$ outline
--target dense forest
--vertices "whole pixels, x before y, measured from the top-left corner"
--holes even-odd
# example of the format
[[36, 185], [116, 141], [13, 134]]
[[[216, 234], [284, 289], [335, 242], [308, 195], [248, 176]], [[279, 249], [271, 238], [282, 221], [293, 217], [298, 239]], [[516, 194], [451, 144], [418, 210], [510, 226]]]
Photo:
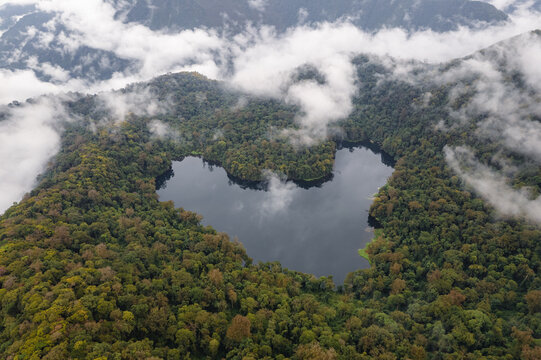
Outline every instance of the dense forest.
[[[74, 96], [65, 104], [79, 121], [66, 124], [61, 151], [41, 178], [38, 187], [0, 217], [0, 352], [3, 359], [169, 359], [190, 358], [271, 359], [541, 359], [541, 231], [537, 225], [518, 219], [501, 218], [451, 171], [444, 158], [445, 146], [468, 145], [484, 158], [501, 150], [496, 141], [480, 141], [473, 132], [482, 117], [472, 119], [468, 126], [438, 132], [436, 122], [450, 122], [449, 107], [459, 109], [470, 101], [472, 93], [451, 97], [451, 86], [428, 82], [423, 85], [386, 76], [389, 70], [372, 57], [355, 58], [359, 85], [352, 114], [339, 124], [344, 130], [313, 148], [293, 146], [281, 130], [299, 128], [294, 119], [299, 109], [279, 101], [252, 97], [235, 91], [195, 73], [170, 74], [120, 90], [119, 95], [146, 91], [159, 100], [164, 110], [151, 116], [131, 113], [124, 119], [111, 119], [98, 96]], [[260, 180], [263, 168], [284, 173], [289, 179], [310, 180], [326, 177], [331, 171], [338, 141], [372, 142], [396, 159], [394, 174], [378, 194], [369, 213], [381, 224], [380, 236], [366, 249], [372, 267], [354, 272], [337, 289], [331, 279], [285, 270], [277, 263], [254, 264], [240, 244], [200, 223], [200, 216], [157, 199], [155, 179], [169, 170], [171, 162], [193, 154], [223, 166], [232, 176], [247, 180]], [[514, 183], [541, 191], [541, 170], [534, 168], [518, 173]], [[509, 150], [500, 155], [519, 165], [525, 160]], [[432, 71], [444, 72], [457, 64], [448, 64]], [[520, 78], [511, 74], [507, 78], [521, 86]], [[153, 131], [155, 125], [166, 131]]]

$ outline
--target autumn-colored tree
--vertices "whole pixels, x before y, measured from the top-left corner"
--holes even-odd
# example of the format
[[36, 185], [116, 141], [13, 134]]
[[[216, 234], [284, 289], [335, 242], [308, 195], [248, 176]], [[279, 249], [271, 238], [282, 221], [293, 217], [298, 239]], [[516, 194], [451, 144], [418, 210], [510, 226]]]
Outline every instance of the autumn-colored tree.
[[525, 299], [527, 303], [530, 313], [534, 314], [535, 313], [541, 312], [541, 290], [531, 290], [525, 295]]
[[241, 315], [236, 315], [232, 320], [230, 325], [227, 330], [226, 335], [227, 338], [236, 342], [240, 342], [245, 338], [251, 337], [251, 324], [248, 318]]
[[313, 342], [309, 344], [302, 345], [298, 347], [295, 353], [298, 359], [303, 360], [333, 360], [337, 359], [337, 355], [334, 349], [325, 349], [317, 342]]

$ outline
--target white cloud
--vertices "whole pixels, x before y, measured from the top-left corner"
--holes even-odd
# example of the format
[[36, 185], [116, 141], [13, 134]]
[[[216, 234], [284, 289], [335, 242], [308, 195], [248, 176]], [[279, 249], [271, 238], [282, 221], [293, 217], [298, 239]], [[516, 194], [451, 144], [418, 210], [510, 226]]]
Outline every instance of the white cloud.
[[[132, 61], [132, 66], [104, 81], [91, 82], [87, 79], [72, 79], [61, 69], [51, 64], [30, 64], [34, 70], [44, 72], [52, 77], [51, 83], [39, 80], [32, 69], [14, 71], [0, 70], [0, 103], [7, 103], [15, 99], [21, 100], [43, 93], [54, 93], [76, 91], [93, 93], [123, 87], [128, 83], [142, 81], [164, 73], [185, 70], [196, 70], [211, 78], [224, 80], [241, 89], [258, 95], [275, 97], [300, 106], [303, 111], [298, 118], [302, 131], [294, 135], [306, 144], [325, 136], [328, 126], [349, 114], [352, 108], [351, 99], [355, 92], [355, 70], [351, 62], [353, 56], [363, 53], [394, 57], [400, 60], [413, 59], [436, 63], [467, 55], [501, 40], [539, 27], [540, 14], [521, 9], [511, 14], [511, 21], [505, 24], [479, 29], [460, 28], [455, 31], [440, 33], [421, 31], [410, 33], [400, 29], [384, 29], [376, 33], [366, 33], [348, 23], [322, 24], [310, 27], [300, 26], [279, 35], [269, 28], [251, 29], [233, 39], [228, 39], [212, 31], [200, 29], [179, 32], [175, 34], [153, 31], [142, 25], [131, 23], [127, 24], [115, 17], [115, 10], [110, 2], [99, 0], [74, 1], [70, 0], [21, 0], [25, 3], [34, 3], [42, 10], [56, 13], [54, 20], [47, 25], [51, 33], [26, 34], [37, 37], [41, 45], [51, 44], [56, 22], [69, 30], [54, 36], [68, 55], [83, 46], [114, 53], [119, 58]], [[518, 117], [512, 128], [501, 128], [510, 144], [523, 143], [529, 154], [537, 152], [538, 128], [524, 125]], [[516, 65], [527, 71], [529, 84], [537, 90], [540, 83], [539, 66], [541, 49], [524, 47], [515, 55]], [[141, 111], [145, 114], [152, 114], [157, 109], [155, 104], [124, 97], [115, 94], [105, 101], [122, 120], [128, 112]], [[325, 82], [306, 81], [293, 83], [292, 76], [299, 68], [306, 65], [312, 66], [325, 78]], [[510, 102], [497, 87], [500, 79], [494, 78], [493, 86], [487, 89], [497, 96], [486, 98], [485, 106], [493, 105], [501, 109]], [[15, 126], [8, 126], [3, 131], [19, 131]], [[474, 59], [467, 65], [476, 66]], [[103, 61], [103, 66], [108, 67], [107, 61]], [[253, 4], [265, 4], [262, 0]], [[285, 202], [275, 201], [279, 205]], [[0, 6], [7, 1], [0, 1]]]
[[214, 32], [197, 29], [184, 31], [178, 34], [168, 34], [161, 32], [155, 32], [142, 25], [131, 23], [125, 24], [115, 18], [115, 9], [111, 4], [98, 0], [75, 1], [69, 0], [42, 0], [36, 4], [41, 10], [54, 12], [58, 14], [58, 20], [72, 32], [63, 41], [71, 46], [75, 44], [112, 52], [121, 58], [140, 61], [141, 66], [138, 70], [138, 75], [142, 78], [149, 78], [165, 72], [183, 68], [189, 63], [206, 64], [206, 71], [217, 73], [217, 67], [211, 68], [210, 63], [213, 59], [213, 53], [220, 50], [223, 42]]
[[138, 86], [128, 91], [112, 91], [101, 93], [98, 96], [99, 100], [104, 108], [107, 110], [111, 117], [109, 120], [115, 122], [121, 122], [125, 120], [128, 115], [132, 114], [138, 116], [150, 116], [150, 117], [166, 113], [169, 109], [169, 103], [159, 101], [156, 96], [152, 93], [148, 87], [139, 88]]
[[264, 11], [267, 4], [267, 0], [248, 0], [248, 5], [254, 9], [258, 11]]
[[35, 185], [37, 176], [45, 170], [47, 162], [57, 153], [60, 143], [59, 124], [67, 118], [62, 107], [58, 102], [47, 98], [40, 98], [36, 103], [23, 105], [12, 109], [7, 109], [9, 113], [8, 118], [0, 122], [0, 175], [1, 190], [0, 195], [0, 213], [4, 212], [12, 203], [20, 200], [24, 194], [32, 189]]
[[37, 57], [30, 57], [26, 62], [27, 67], [32, 70], [41, 72], [45, 75], [51, 77], [51, 82], [56, 83], [64, 83], [70, 81], [70, 76], [69, 72], [59, 66], [48, 63], [47, 62], [43, 63], [38, 62]]
[[13, 71], [2, 69], [0, 69], [0, 82], [3, 86], [0, 86], [0, 104], [6, 104], [14, 100], [22, 101], [28, 98], [37, 96], [41, 94], [50, 93], [62, 91], [66, 91], [69, 87], [59, 86], [49, 82], [45, 82], [38, 79], [33, 70], [19, 70]]
[[[351, 97], [350, 85], [342, 80], [351, 75], [352, 69], [346, 62], [353, 54], [366, 53], [392, 56], [399, 59], [414, 59], [438, 62], [466, 55], [500, 40], [536, 28], [539, 23], [540, 15], [528, 12], [518, 12], [512, 16], [513, 21], [507, 24], [480, 30], [462, 29], [446, 33], [435, 33], [431, 31], [422, 31], [411, 34], [399, 29], [385, 29], [374, 34], [364, 32], [347, 23], [325, 24], [315, 28], [299, 27], [283, 35], [277, 35], [267, 28], [256, 31], [250, 29], [233, 41], [224, 38], [213, 32], [199, 29], [172, 34], [151, 31], [148, 27], [132, 23], [126, 24], [115, 18], [115, 9], [110, 3], [99, 0], [76, 1], [66, 0], [42, 0], [34, 2], [40, 9], [57, 13], [56, 20], [66, 26], [69, 32], [63, 32], [56, 37], [68, 53], [82, 46], [113, 52], [119, 58], [131, 60], [138, 65], [129, 69], [124, 73], [117, 73], [109, 81], [86, 85], [88, 91], [106, 90], [110, 87], [121, 87], [130, 82], [145, 80], [163, 73], [184, 70], [196, 70], [211, 78], [228, 80], [250, 91], [276, 94], [277, 90], [282, 89], [290, 74], [298, 66], [308, 62], [327, 72], [334, 70], [333, 79], [337, 76], [341, 77], [340, 83], [330, 84], [309, 90], [333, 94], [334, 99], [328, 99], [340, 108], [349, 101], [344, 97]], [[223, 65], [227, 57], [232, 55], [236, 73], [230, 75]], [[50, 34], [38, 34], [42, 43], [51, 43]], [[305, 99], [299, 99], [296, 92], [292, 91], [291, 100], [302, 104]], [[86, 87], [70, 83], [71, 90], [80, 91]], [[288, 87], [281, 96], [288, 97]], [[336, 62], [340, 62], [338, 67], [336, 71]]]
[[537, 4], [539, 2], [535, 0], [484, 0], [492, 5], [501, 10], [508, 11], [514, 8], [526, 10]]
[[[457, 111], [450, 111], [456, 121], [452, 126], [462, 131], [469, 128], [472, 121], [478, 120], [477, 129], [472, 135], [486, 140], [490, 140], [498, 145], [499, 152], [493, 155], [492, 160], [503, 168], [497, 171], [481, 163], [468, 148], [445, 149], [447, 163], [473, 190], [492, 205], [501, 215], [524, 218], [532, 222], [541, 222], [541, 198], [533, 199], [528, 189], [516, 190], [508, 184], [518, 169], [516, 164], [511, 165], [502, 154], [512, 152], [525, 156], [530, 167], [532, 160], [541, 164], [541, 124], [537, 119], [541, 118], [541, 67], [541, 36], [529, 33], [493, 46], [482, 53], [476, 54], [449, 71], [433, 78], [434, 82], [454, 86], [452, 93], [456, 97], [473, 90], [473, 97]], [[523, 79], [518, 84], [511, 79]], [[471, 84], [467, 88], [464, 84]]]
[[[350, 60], [358, 49], [350, 42], [351, 38], [358, 30], [350, 25], [336, 25], [326, 24], [318, 28], [300, 27], [281, 36], [276, 35], [267, 29], [261, 31], [248, 41], [249, 46], [238, 46], [234, 52], [234, 64], [235, 72], [230, 81], [234, 86], [258, 95], [282, 98], [288, 102], [299, 105], [304, 113], [298, 119], [307, 136], [306, 139], [320, 139], [326, 135], [327, 125], [347, 116], [351, 110], [351, 98], [355, 91], [355, 70]], [[292, 76], [298, 69], [308, 64], [317, 69], [325, 78], [326, 82], [322, 84], [312, 81], [305, 81], [298, 83], [292, 83]]]
[[[238, 36], [232, 50], [233, 55], [234, 73], [229, 79], [231, 83], [245, 91], [260, 95], [277, 97], [300, 106], [304, 113], [298, 120], [302, 127], [301, 134], [295, 134], [307, 144], [326, 136], [327, 126], [349, 115], [352, 107], [351, 99], [355, 92], [355, 70], [351, 62], [352, 57], [358, 54], [365, 53], [391, 57], [401, 60], [414, 59], [436, 63], [464, 56], [513, 35], [536, 27], [539, 16], [528, 13], [515, 19], [512, 23], [480, 30], [461, 28], [456, 31], [441, 33], [430, 31], [420, 31], [411, 34], [401, 29], [384, 29], [374, 34], [366, 33], [349, 23], [321, 24], [316, 27], [300, 26], [280, 35], [267, 28], [263, 28], [258, 32]], [[291, 85], [291, 75], [300, 67], [307, 64], [313, 66], [326, 78], [327, 83], [305, 82]]]
[[541, 196], [533, 199], [527, 189], [517, 190], [513, 189], [507, 182], [506, 178], [502, 175], [482, 164], [477, 160], [469, 149], [461, 147], [453, 149], [446, 147], [445, 152], [447, 162], [453, 171], [457, 173], [465, 182], [470, 187], [490, 204], [503, 216], [523, 217], [532, 222], [541, 223]]
[[499, 9], [504, 9], [513, 4], [517, 2], [516, 0], [486, 0], [487, 3], [489, 3]]
[[176, 141], [180, 141], [180, 133], [176, 129], [172, 129], [169, 125], [156, 119], [149, 122], [148, 126], [149, 130], [153, 136], [159, 139], [167, 139]]
[[[529, 33], [493, 46], [483, 53], [478, 54], [464, 61], [457, 67], [440, 75], [435, 75], [431, 78], [423, 81], [433, 81], [445, 84], [455, 84], [451, 97], [458, 97], [466, 91], [474, 90], [474, 94], [471, 100], [457, 111], [451, 111], [451, 115], [458, 121], [454, 127], [468, 125], [474, 119], [478, 118], [482, 119], [478, 125], [477, 136], [499, 142], [506, 148], [526, 156], [541, 163], [541, 123], [532, 119], [532, 117], [541, 118], [541, 69], [538, 65], [541, 61], [541, 36]], [[516, 85], [509, 77], [513, 74], [523, 74], [522, 78], [526, 87]], [[471, 86], [466, 89], [463, 84], [473, 80]], [[503, 63], [505, 72], [500, 71]]]
[[300, 8], [298, 12], [297, 19], [298, 17], [298, 22], [299, 24], [303, 24], [307, 19], [309, 15], [309, 13], [306, 8]]
[[35, 4], [36, 2], [36, 0], [0, 0], [0, 7], [1, 7], [8, 4], [13, 5], [22, 5]]
[[[299, 27], [282, 37], [264, 28], [254, 36], [253, 28], [232, 42], [213, 32], [199, 29], [172, 34], [151, 31], [148, 27], [132, 23], [126, 24], [115, 18], [115, 8], [109, 3], [98, 0], [77, 1], [65, 0], [42, 0], [35, 2], [40, 9], [57, 13], [56, 19], [71, 31], [60, 34], [57, 38], [69, 52], [83, 46], [112, 52], [121, 58], [136, 61], [140, 66], [127, 74], [116, 74], [117, 79], [124, 78], [124, 84], [133, 79], [142, 80], [167, 72], [185, 69], [197, 69], [212, 78], [228, 78], [225, 69], [215, 60], [222, 60], [230, 55], [247, 57], [262, 49], [273, 51], [267, 58], [267, 62], [257, 61], [261, 71], [265, 72], [270, 68], [268, 61], [280, 57], [282, 50], [290, 50], [286, 55], [287, 61], [295, 61], [294, 57], [310, 58], [314, 56], [314, 44], [326, 55], [340, 56], [346, 53], [373, 53], [379, 55], [388, 55], [401, 59], [415, 59], [436, 62], [467, 55], [500, 40], [536, 28], [539, 23], [539, 14], [527, 12], [518, 12], [512, 16], [513, 21], [507, 24], [481, 30], [463, 29], [446, 33], [435, 33], [431, 31], [422, 31], [411, 34], [399, 29], [385, 29], [374, 34], [364, 32], [347, 23], [325, 24], [316, 28]], [[51, 42], [50, 35], [40, 34], [42, 41]], [[276, 71], [268, 75], [264, 78], [269, 81]], [[275, 87], [272, 81], [268, 85]], [[304, 38], [309, 43], [303, 44]], [[258, 87], [265, 87], [266, 82]], [[241, 58], [237, 63], [243, 63]]]

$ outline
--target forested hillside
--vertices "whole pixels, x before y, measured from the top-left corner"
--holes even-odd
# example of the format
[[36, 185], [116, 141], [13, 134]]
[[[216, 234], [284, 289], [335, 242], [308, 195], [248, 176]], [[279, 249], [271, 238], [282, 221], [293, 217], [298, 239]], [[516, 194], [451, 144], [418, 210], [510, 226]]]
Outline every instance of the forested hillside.
[[[203, 32], [209, 37], [223, 36], [222, 41], [239, 34], [248, 35], [247, 26], [258, 28], [262, 26], [273, 27], [279, 34], [298, 25], [302, 25], [349, 20], [360, 29], [373, 31], [387, 27], [400, 27], [410, 31], [425, 29], [444, 32], [464, 27], [477, 28], [503, 23], [509, 19], [507, 15], [486, 2], [462, 0], [383, 1], [365, 0], [361, 1], [339, 0], [270, 0], [170, 0], [166, 1], [134, 0], [104, 0], [102, 6], [93, 1], [86, 11], [103, 13], [108, 17], [93, 24], [87, 24], [79, 18], [71, 19], [48, 2], [34, 4], [25, 2], [5, 1], [0, 5], [0, 69], [32, 71], [39, 79], [54, 84], [65, 81], [67, 76], [94, 82], [114, 78], [117, 73], [133, 74], [142, 61], [133, 57], [139, 53], [128, 44], [134, 39], [123, 38], [115, 49], [112, 39], [107, 39], [108, 31], [100, 35], [101, 26], [116, 28], [113, 32], [123, 33], [122, 29], [135, 28], [139, 37], [151, 29], [170, 35], [183, 31], [187, 42], [182, 47], [188, 48], [201, 42], [203, 46], [191, 56], [196, 58], [205, 50]], [[74, 7], [61, 1], [59, 7], [73, 11]], [[114, 26], [107, 21], [118, 21]], [[156, 46], [148, 43], [141, 46]], [[144, 31], [142, 25], [148, 26]]]
[[[354, 100], [354, 112], [340, 124], [344, 130], [313, 148], [293, 146], [280, 130], [296, 128], [296, 107], [239, 93], [194, 73], [167, 74], [146, 84], [137, 84], [109, 96], [144, 93], [156, 98], [163, 110], [153, 115], [130, 113], [123, 119], [115, 119], [101, 106], [102, 96], [78, 96], [63, 101], [77, 120], [67, 124], [61, 151], [42, 178], [38, 187], [2, 216], [0, 222], [0, 338], [2, 359], [154, 359], [203, 358], [258, 359], [540, 359], [541, 353], [540, 225], [519, 217], [502, 217], [458, 177], [445, 159], [446, 150], [467, 146], [486, 162], [496, 153], [519, 169], [512, 180], [517, 189], [528, 186], [539, 194], [541, 188], [539, 167], [497, 141], [476, 136], [487, 115], [482, 114], [458, 125], [452, 115], [475, 101], [475, 75], [463, 83], [457, 96], [456, 83], [424, 81], [451, 72], [468, 58], [439, 66], [419, 65], [416, 76], [399, 78], [380, 59], [362, 56], [355, 59], [359, 90]], [[199, 223], [200, 217], [157, 199], [155, 179], [167, 171], [172, 160], [195, 154], [224, 167], [231, 175], [247, 180], [260, 180], [262, 168], [285, 173], [291, 179], [312, 180], [331, 173], [337, 140], [374, 142], [397, 160], [393, 176], [378, 194], [370, 212], [382, 225], [381, 235], [367, 248], [372, 268], [352, 273], [336, 290], [331, 280], [285, 270], [277, 263], [253, 265], [241, 245]], [[507, 85], [533, 93], [519, 73], [508, 73], [496, 47], [475, 56], [499, 64]]]
[[487, 2], [459, 0], [382, 1], [364, 0], [351, 1], [347, 0], [315, 0], [229, 1], [219, 1], [213, 0], [195, 1], [191, 0], [145, 1], [135, 0], [129, 5], [125, 5], [123, 10], [128, 20], [145, 24], [154, 29], [186, 29], [204, 26], [209, 28], [224, 29], [235, 31], [246, 22], [273, 26], [279, 31], [283, 31], [299, 23], [310, 23], [350, 18], [356, 26], [368, 30], [375, 30], [385, 27], [401, 27], [409, 29], [429, 28], [436, 31], [447, 31], [462, 26], [476, 26], [507, 21], [507, 15]]

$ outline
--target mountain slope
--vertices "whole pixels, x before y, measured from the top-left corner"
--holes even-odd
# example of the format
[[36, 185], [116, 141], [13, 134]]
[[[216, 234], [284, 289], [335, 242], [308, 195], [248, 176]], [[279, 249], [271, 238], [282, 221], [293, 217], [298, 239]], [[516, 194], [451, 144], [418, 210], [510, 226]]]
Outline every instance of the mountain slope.
[[[382, 224], [382, 234], [367, 248], [372, 268], [351, 274], [337, 293], [329, 280], [283, 270], [277, 263], [253, 266], [241, 247], [209, 228], [200, 226], [198, 216], [156, 200], [155, 178], [167, 170], [171, 161], [196, 151], [208, 158], [225, 152], [224, 164], [241, 149], [247, 153], [235, 160], [242, 167], [266, 165], [251, 160], [264, 158], [284, 144], [272, 139], [264, 152], [257, 146], [268, 129], [269, 116], [276, 126], [289, 127], [296, 109], [261, 99], [249, 99], [246, 107], [232, 108], [240, 96], [196, 74], [170, 74], [119, 92], [124, 95], [146, 88], [156, 98], [170, 101], [163, 114], [133, 114], [109, 124], [96, 96], [81, 97], [65, 103], [80, 121], [68, 124], [61, 151], [37, 189], [0, 217], [1, 349], [4, 358], [182, 358], [400, 359], [473, 359], [540, 358], [541, 277], [541, 232], [538, 224], [501, 217], [458, 178], [445, 159], [445, 147], [470, 146], [483, 161], [495, 155], [531, 171], [520, 178], [539, 188], [539, 169], [500, 142], [477, 137], [486, 114], [472, 115], [467, 123], [441, 131], [436, 126], [441, 119], [448, 126], [457, 121], [452, 115], [474, 103], [480, 74], [470, 73], [464, 78], [450, 75], [451, 83], [425, 80], [453, 73], [473, 59], [497, 64], [514, 52], [513, 47], [526, 39], [537, 41], [537, 34], [529, 34], [478, 54], [439, 67], [418, 65], [416, 74], [426, 81], [399, 80], [378, 58], [358, 57], [355, 62], [361, 85], [352, 115], [343, 122], [346, 140], [371, 140], [398, 159], [394, 174], [378, 194], [370, 212]], [[313, 162], [302, 153], [283, 151], [273, 162], [292, 156], [294, 169]], [[209, 136], [217, 125], [223, 127], [227, 141]], [[503, 76], [505, 84], [522, 88], [520, 77]], [[157, 119], [169, 130], [164, 134], [151, 131]], [[514, 74], [512, 62], [502, 67], [504, 74]], [[320, 156], [334, 152], [333, 146], [322, 148]], [[459, 87], [476, 90], [455, 96]]]
[[[230, 37], [246, 30], [246, 26], [250, 24], [255, 26], [268, 25], [275, 27], [279, 33], [297, 25], [336, 21], [348, 19], [361, 29], [371, 31], [387, 27], [400, 27], [410, 30], [425, 28], [440, 31], [455, 29], [459, 26], [480, 27], [507, 21], [506, 14], [483, 2], [462, 0], [384, 1], [367, 0], [359, 1], [330, 1], [326, 0], [312, 1], [303, 0], [289, 1], [280, 0], [268, 1], [210, 0], [196, 1], [192, 0], [134, 1], [109, 1], [115, 8], [105, 10], [106, 16], [113, 16], [124, 24], [143, 24], [155, 30], [173, 33], [188, 29], [200, 28], [211, 29]], [[8, 3], [0, 7], [1, 22], [0, 27], [0, 68], [12, 70], [31, 70], [42, 80], [58, 83], [71, 78], [93, 81], [113, 78], [115, 73], [136, 72], [140, 64], [128, 56], [116, 53], [102, 45], [95, 45], [101, 40], [92, 38], [91, 34], [85, 35], [67, 25], [62, 13], [53, 11], [44, 11], [35, 6], [21, 6]], [[100, 20], [96, 20], [95, 26], [101, 26]], [[129, 49], [128, 53], [133, 53], [134, 49]]]
[[413, 30], [421, 28], [428, 28], [438, 31], [446, 31], [454, 29], [461, 25], [474, 26], [477, 22], [489, 24], [507, 20], [507, 15], [487, 3], [476, 1], [455, 0], [451, 1], [434, 0], [422, 1], [377, 1], [373, 0], [351, 1], [342, 0], [336, 1], [321, 0], [315, 1], [300, 0], [290, 1], [281, 0], [265, 1], [226, 1], [206, 0], [202, 1], [182, 0], [171, 0], [167, 1], [137, 1], [131, 10], [127, 11], [127, 20], [145, 24], [154, 29], [188, 29], [196, 27], [222, 28], [224, 24], [231, 24], [234, 29], [238, 25], [242, 26], [247, 22], [258, 24], [272, 25], [281, 31], [303, 22], [307, 23], [338, 20], [342, 18], [351, 18], [354, 24], [365, 30], [375, 30], [385, 27], [401, 27]]

